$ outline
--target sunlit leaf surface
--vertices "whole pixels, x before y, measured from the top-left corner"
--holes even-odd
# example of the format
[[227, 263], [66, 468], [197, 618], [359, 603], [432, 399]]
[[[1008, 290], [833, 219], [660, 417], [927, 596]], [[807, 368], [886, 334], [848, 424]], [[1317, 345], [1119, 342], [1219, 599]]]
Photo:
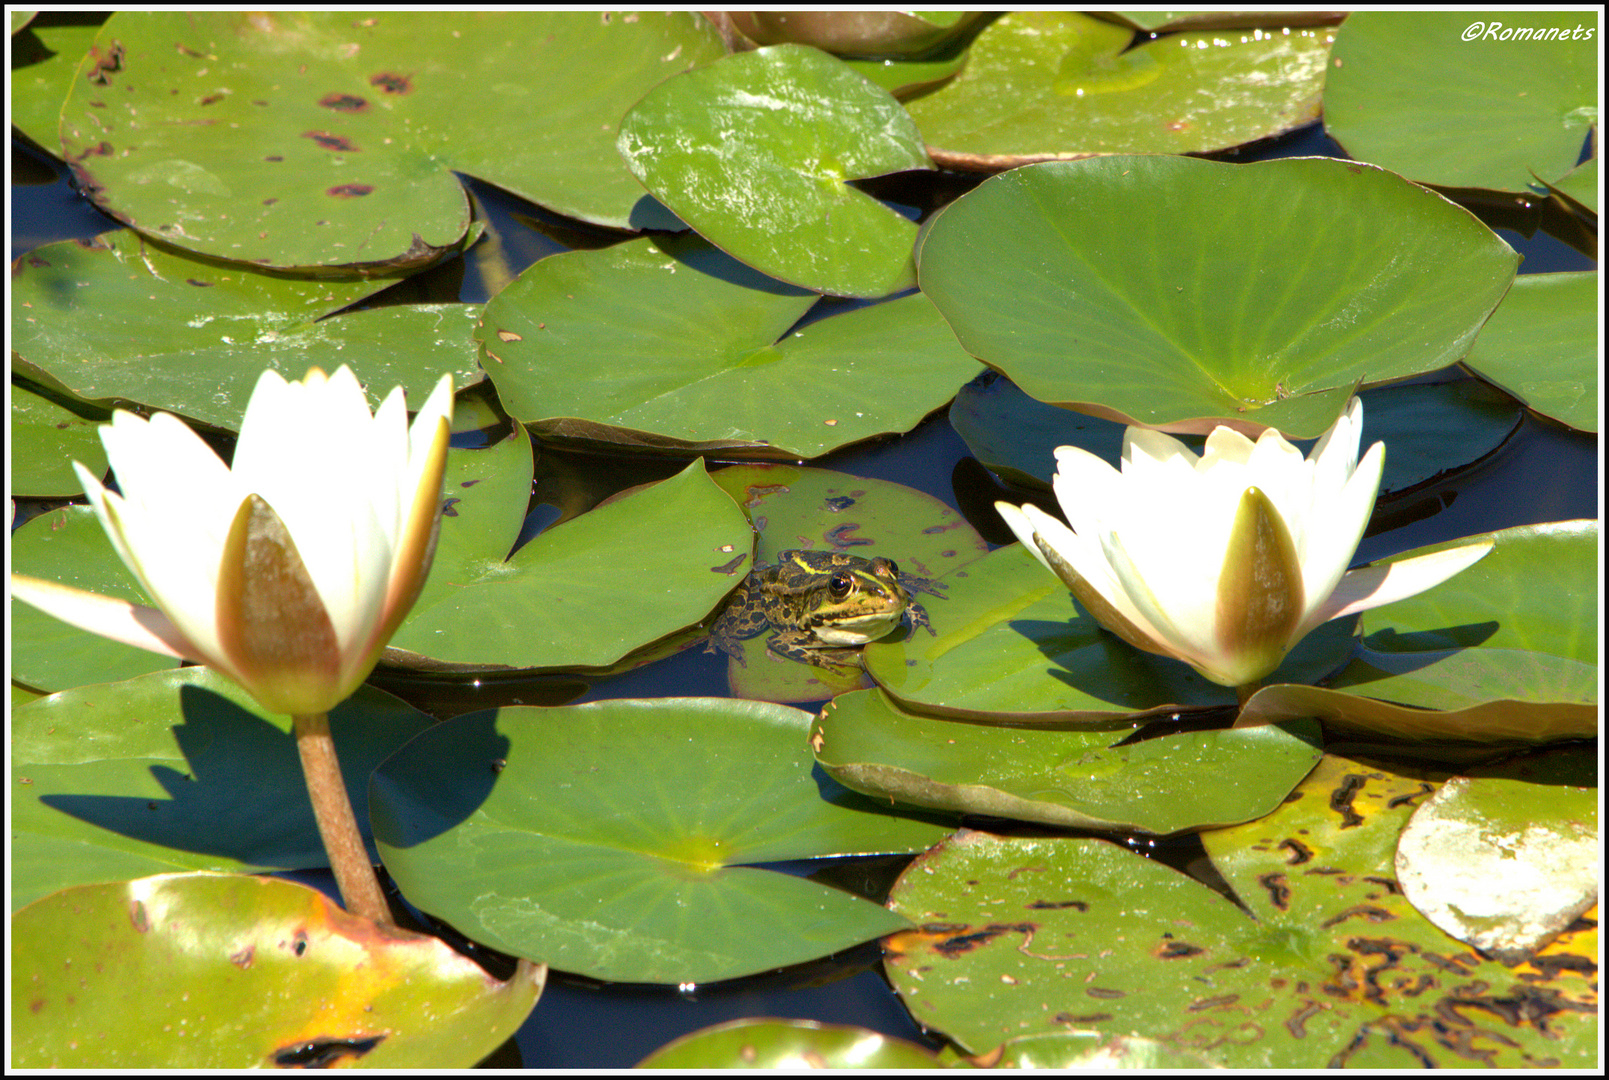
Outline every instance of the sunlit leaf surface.
[[12, 920], [11, 1064], [25, 1068], [240, 1069], [274, 1067], [470, 1068], [523, 1023], [544, 987], [545, 968], [524, 963], [506, 984], [489, 977], [481, 967], [436, 938], [378, 927], [347, 913], [308, 886], [272, 879], [204, 874], [172, 874], [74, 888], [42, 899], [18, 912]]
[[839, 854], [919, 850], [949, 831], [941, 825], [895, 816], [859, 795], [817, 785], [806, 741], [810, 714], [761, 701], [673, 699], [609, 701], [556, 709], [512, 708], [455, 718], [416, 739], [377, 771], [371, 787], [374, 827], [387, 868], [411, 901], [487, 945], [595, 978], [636, 982], [706, 982], [792, 964], [830, 953], [907, 925], [879, 906], [814, 882], [745, 865]]
[[1317, 118], [1332, 29], [1282, 27], [1274, 14], [1262, 27], [1205, 33], [1191, 32], [1135, 42], [1130, 28], [1067, 11], [1020, 11], [1004, 14], [982, 31], [970, 46], [965, 68], [955, 79], [909, 101], [907, 106], [940, 164], [972, 168], [1004, 168], [1034, 160], [1119, 153], [1188, 153], [1223, 149], [1292, 129]]
[[1576, 273], [1521, 275], [1482, 330], [1463, 363], [1481, 377], [1507, 391], [1529, 407], [1581, 431], [1599, 431], [1599, 341], [1601, 328], [1598, 317], [1599, 281], [1597, 271]]
[[1538, 179], [1554, 181], [1575, 167], [1589, 129], [1597, 122], [1599, 22], [1584, 11], [1526, 11], [1363, 11], [1352, 14], [1336, 32], [1333, 63], [1326, 80], [1324, 118], [1327, 131], [1352, 157], [1388, 168], [1413, 180], [1448, 187], [1527, 191]]
[[[909, 430], [979, 369], [931, 304], [918, 293], [873, 306], [844, 309], [749, 269], [701, 240], [670, 237], [638, 240], [601, 250], [564, 253], [537, 262], [487, 305], [478, 333], [484, 366], [510, 413], [530, 423], [539, 434], [653, 451], [723, 451], [723, 455], [798, 460], [881, 433]], [[808, 313], [814, 321], [795, 327]]]
[[661, 79], [714, 59], [722, 50], [715, 32], [691, 13], [454, 12], [448, 25], [439, 12], [121, 12], [108, 20], [80, 69], [62, 114], [61, 151], [82, 187], [106, 211], [153, 236], [216, 257], [277, 267], [418, 267], [460, 241], [469, 225], [469, 203], [451, 168], [486, 180], [561, 213], [617, 227], [672, 224], [661, 208], [648, 206], [613, 148], [620, 116]]
[[1330, 159], [1286, 159], [1242, 165], [1175, 157], [1122, 156], [1030, 166], [992, 178], [951, 204], [934, 220], [918, 250], [922, 288], [951, 324], [962, 344], [1034, 397], [1104, 417], [1205, 434], [1221, 420], [1276, 427], [1294, 438], [1315, 438], [1333, 423], [1356, 385], [1398, 380], [1444, 367], [1460, 358], [1512, 281], [1518, 255], [1468, 212], [1381, 169]]
[[914, 125], [898, 102], [833, 57], [807, 46], [779, 45], [739, 54], [660, 85], [630, 111], [621, 125], [620, 151], [637, 178], [681, 219], [732, 256], [768, 274], [806, 288], [842, 296], [880, 297], [915, 284], [910, 249], [917, 227], [894, 210], [848, 185], [849, 181], [931, 166]]

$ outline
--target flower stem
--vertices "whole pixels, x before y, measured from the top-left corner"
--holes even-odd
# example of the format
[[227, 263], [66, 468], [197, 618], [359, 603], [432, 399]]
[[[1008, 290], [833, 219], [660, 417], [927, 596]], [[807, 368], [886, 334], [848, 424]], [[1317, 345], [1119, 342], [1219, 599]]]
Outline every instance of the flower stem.
[[1264, 684], [1260, 681], [1255, 681], [1236, 688], [1237, 700], [1238, 706], [1243, 709], [1247, 702]]
[[346, 791], [329, 728], [327, 713], [295, 714], [293, 720], [298, 750], [319, 831], [344, 904], [348, 911], [383, 926], [395, 925], [368, 856]]

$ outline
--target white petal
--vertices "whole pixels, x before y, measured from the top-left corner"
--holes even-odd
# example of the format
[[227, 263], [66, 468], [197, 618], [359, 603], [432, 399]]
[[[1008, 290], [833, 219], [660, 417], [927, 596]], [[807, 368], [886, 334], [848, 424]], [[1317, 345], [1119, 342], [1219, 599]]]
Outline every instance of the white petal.
[[118, 599], [25, 575], [13, 574], [10, 578], [12, 596], [62, 621], [91, 633], [159, 654], [201, 662], [210, 662], [210, 658], [200, 653], [159, 609], [137, 605]]
[[1332, 493], [1313, 509], [1308, 523], [1305, 550], [1299, 548], [1303, 566], [1303, 579], [1309, 611], [1324, 603], [1340, 583], [1366, 529], [1375, 503], [1384, 463], [1385, 444], [1376, 442], [1341, 490]]
[[994, 505], [1003, 519], [1022, 545], [1048, 571], [1055, 572], [1043, 555], [1034, 539], [1034, 528], [1024, 512], [1027, 507], [1020, 507], [998, 500]]
[[1385, 564], [1379, 564], [1348, 572], [1326, 602], [1313, 611], [1298, 632], [1303, 634], [1325, 621], [1378, 607], [1410, 597], [1437, 585], [1477, 562], [1494, 548], [1490, 540]]

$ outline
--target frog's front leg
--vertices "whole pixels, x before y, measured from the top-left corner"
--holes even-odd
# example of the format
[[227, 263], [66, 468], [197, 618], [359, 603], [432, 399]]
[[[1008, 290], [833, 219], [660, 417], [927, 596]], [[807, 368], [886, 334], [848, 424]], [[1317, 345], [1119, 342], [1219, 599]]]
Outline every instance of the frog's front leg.
[[762, 612], [749, 603], [751, 593], [747, 579], [734, 590], [726, 607], [711, 629], [705, 653], [720, 652], [732, 657], [740, 666], [747, 667], [741, 643], [760, 634], [770, 626]]

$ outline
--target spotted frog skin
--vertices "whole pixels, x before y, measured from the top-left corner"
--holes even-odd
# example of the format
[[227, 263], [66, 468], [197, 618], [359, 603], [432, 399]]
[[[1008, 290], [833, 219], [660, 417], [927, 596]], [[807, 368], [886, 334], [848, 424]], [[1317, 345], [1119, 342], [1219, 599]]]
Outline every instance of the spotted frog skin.
[[933, 634], [925, 609], [910, 597], [918, 589], [938, 595], [930, 580], [901, 575], [895, 561], [882, 557], [864, 558], [839, 552], [791, 550], [778, 553], [776, 565], [757, 567], [734, 592], [729, 605], [713, 627], [706, 652], [723, 651], [745, 665], [740, 643], [771, 628], [776, 631], [766, 646], [780, 656], [825, 668], [853, 667], [860, 661], [857, 647], [889, 635], [908, 614], [913, 628], [924, 627]]

